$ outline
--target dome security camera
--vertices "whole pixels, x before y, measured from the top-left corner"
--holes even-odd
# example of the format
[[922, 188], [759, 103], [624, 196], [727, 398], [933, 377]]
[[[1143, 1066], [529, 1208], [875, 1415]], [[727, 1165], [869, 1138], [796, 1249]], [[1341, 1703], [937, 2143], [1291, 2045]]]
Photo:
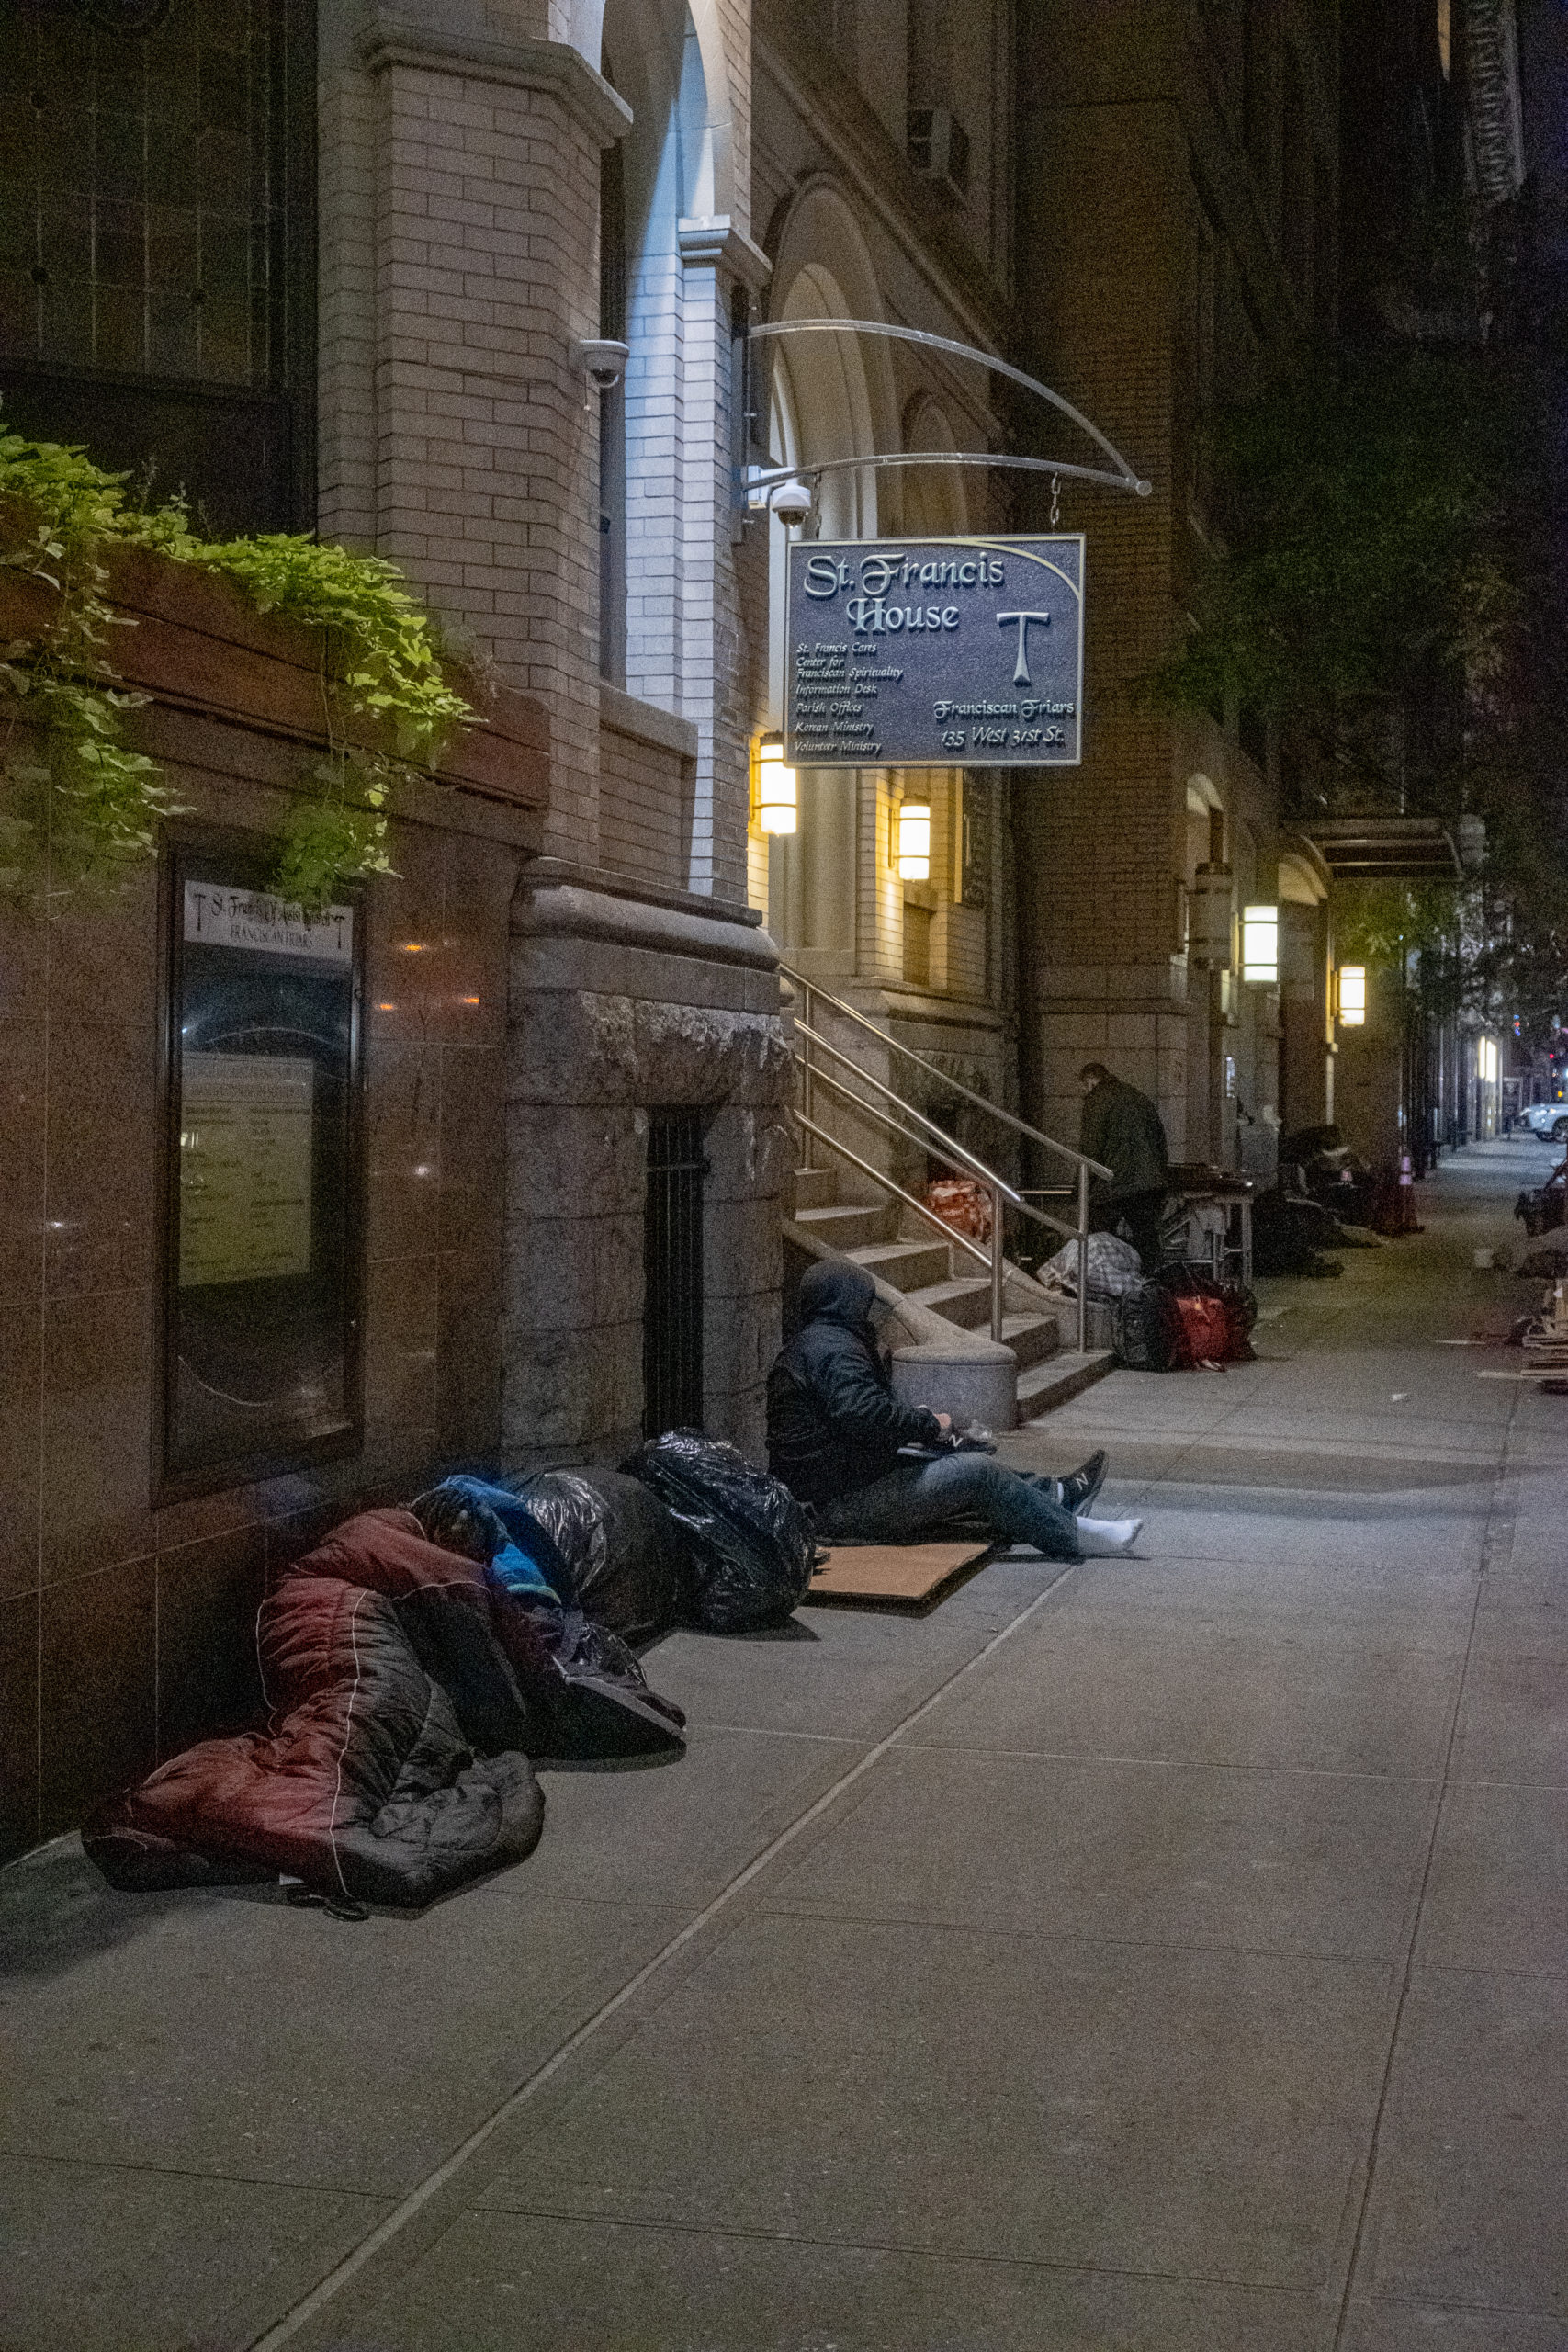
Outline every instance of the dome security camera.
[[804, 524], [811, 514], [814, 500], [812, 489], [797, 478], [784, 481], [773, 491], [770, 501], [772, 510], [785, 526], [798, 526]]
[[609, 338], [585, 338], [579, 342], [577, 348], [578, 359], [591, 384], [602, 393], [611, 390], [622, 380], [629, 356], [629, 347], [625, 342]]

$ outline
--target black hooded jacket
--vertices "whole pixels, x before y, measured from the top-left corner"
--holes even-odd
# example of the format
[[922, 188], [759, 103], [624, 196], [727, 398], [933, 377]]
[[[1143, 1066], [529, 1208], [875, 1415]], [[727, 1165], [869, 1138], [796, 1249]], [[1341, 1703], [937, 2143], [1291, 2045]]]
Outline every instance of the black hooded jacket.
[[818, 1505], [888, 1474], [902, 1445], [931, 1442], [942, 1433], [934, 1413], [905, 1405], [894, 1396], [869, 1320], [876, 1288], [871, 1275], [852, 1262], [822, 1261], [807, 1270], [799, 1293], [800, 1329], [776, 1359], [768, 1381], [767, 1419], [771, 1469], [800, 1500]]

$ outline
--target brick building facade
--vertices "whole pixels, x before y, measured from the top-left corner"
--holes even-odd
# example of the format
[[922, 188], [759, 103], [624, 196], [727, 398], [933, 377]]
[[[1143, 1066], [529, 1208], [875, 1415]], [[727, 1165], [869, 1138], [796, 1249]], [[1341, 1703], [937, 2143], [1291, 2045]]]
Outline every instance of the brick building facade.
[[[165, 1505], [152, 1470], [161, 1312], [148, 1192], [163, 1113], [154, 1042], [167, 914], [150, 878], [97, 933], [6, 932], [20, 1220], [3, 1499], [7, 1839], [23, 1846], [234, 1705], [256, 1580], [328, 1515], [454, 1465], [616, 1457], [661, 1410], [659, 1365], [684, 1363], [683, 1413], [756, 1451], [780, 1315], [780, 1221], [796, 1154], [780, 961], [865, 1014], [891, 1042], [855, 1051], [1005, 1169], [1017, 1163], [964, 1089], [1074, 1141], [1078, 1063], [1101, 1057], [1157, 1096], [1176, 1153], [1271, 1170], [1277, 1126], [1331, 1117], [1329, 876], [1310, 844], [1281, 827], [1280, 744], [1240, 711], [1176, 719], [1128, 691], [1185, 628], [1194, 559], [1215, 526], [1196, 426], [1215, 396], [1258, 384], [1336, 310], [1338, 23], [1325, 0], [188, 0], [120, 13], [27, 1], [3, 70], [25, 141], [9, 149], [0, 381], [10, 422], [189, 491], [213, 528], [305, 527], [397, 560], [501, 698], [489, 743], [397, 809], [393, 876], [366, 886], [363, 1441], [356, 1451]], [[858, 461], [819, 477], [809, 531], [851, 537], [1039, 528], [1048, 506], [1003, 471], [880, 463], [925, 452], [1084, 456], [982, 364], [875, 335], [747, 334], [835, 318], [920, 331], [1026, 367], [1091, 415], [1154, 485], [1146, 500], [1066, 487], [1060, 523], [1089, 535], [1085, 763], [1074, 771], [801, 771], [794, 835], [763, 834], [752, 799], [756, 747], [781, 718], [785, 523], [745, 498], [747, 467]], [[197, 826], [264, 845], [289, 791], [276, 714], [257, 677], [215, 702], [166, 669], [153, 680], [152, 741], [190, 776]], [[1280, 986], [1251, 986], [1197, 948], [1196, 906], [1226, 876], [1231, 905], [1279, 905]], [[649, 1140], [701, 1191], [700, 1280], [655, 1264]], [[898, 808], [930, 806], [929, 876], [898, 874]], [[582, 346], [624, 343], [624, 379], [597, 390]], [[120, 109], [136, 169], [75, 115]], [[117, 235], [70, 243], [84, 206]], [[104, 955], [130, 983], [106, 1011]]]
[[[1280, 842], [1278, 745], [1236, 710], [1194, 718], [1151, 708], [1133, 689], [1183, 631], [1194, 560], [1214, 528], [1197, 426], [1215, 399], [1256, 391], [1333, 312], [1338, 93], [1335, 10], [1303, 1], [1269, 7], [1110, 5], [1088, 10], [1043, 0], [1026, 12], [1021, 81], [1036, 95], [1026, 114], [1019, 232], [1032, 293], [1022, 316], [1032, 363], [1111, 433], [1155, 485], [1150, 499], [1091, 516], [1085, 765], [1018, 795], [1025, 1099], [1047, 1132], [1072, 1133], [1078, 1064], [1100, 1057], [1158, 1099], [1175, 1155], [1272, 1173], [1279, 1123], [1304, 1127], [1330, 1117], [1322, 868]], [[1246, 986], [1238, 971], [1201, 965], [1190, 917], [1201, 867], [1228, 865], [1234, 902], [1280, 905], [1284, 989]]]
[[[398, 560], [472, 666], [491, 722], [395, 808], [391, 876], [365, 886], [361, 1186], [354, 1255], [363, 1294], [352, 1445], [176, 1496], [157, 1460], [169, 1296], [158, 1245], [170, 901], [150, 874], [98, 924], [3, 928], [20, 1227], [12, 1270], [0, 1584], [6, 1847], [69, 1826], [96, 1795], [254, 1703], [245, 1665], [257, 1592], [278, 1561], [356, 1501], [408, 1495], [445, 1467], [615, 1458], [671, 1416], [759, 1446], [763, 1375], [776, 1343], [788, 1070], [773, 944], [746, 892], [751, 677], [739, 592], [732, 374], [740, 308], [769, 275], [750, 227], [749, 28], [735, 6], [458, 5], [177, 1], [118, 17], [33, 6], [6, 72], [50, 106], [78, 211], [127, 232], [60, 263], [57, 165], [12, 149], [4, 365], [8, 420], [193, 493], [199, 516], [224, 531], [293, 524]], [[142, 726], [191, 804], [166, 844], [220, 841], [265, 858], [311, 724], [273, 695], [310, 651], [186, 613], [188, 655], [152, 676]], [[186, 319], [209, 300], [220, 227], [249, 224], [231, 337], [109, 334], [118, 318]], [[649, 1139], [679, 1133], [698, 1256], [665, 1266]], [[601, 396], [581, 346], [621, 329], [632, 348], [623, 390]], [[316, 276], [288, 311], [277, 253], [315, 247]], [[141, 177], [128, 179], [105, 127], [117, 107], [134, 131]], [[307, 358], [316, 377], [292, 440], [278, 428]], [[203, 139], [220, 222], [181, 153]], [[314, 447], [314, 494], [297, 499], [302, 442]], [[675, 1365], [681, 1411], [657, 1385]]]

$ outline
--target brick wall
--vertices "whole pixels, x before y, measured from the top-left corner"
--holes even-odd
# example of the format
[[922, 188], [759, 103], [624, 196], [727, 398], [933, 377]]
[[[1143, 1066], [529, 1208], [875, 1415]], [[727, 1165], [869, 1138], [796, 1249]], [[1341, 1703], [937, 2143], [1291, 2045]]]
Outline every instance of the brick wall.
[[651, 743], [606, 721], [602, 728], [599, 844], [599, 861], [610, 874], [629, 876], [675, 890], [684, 889], [695, 784], [695, 759], [691, 753]]

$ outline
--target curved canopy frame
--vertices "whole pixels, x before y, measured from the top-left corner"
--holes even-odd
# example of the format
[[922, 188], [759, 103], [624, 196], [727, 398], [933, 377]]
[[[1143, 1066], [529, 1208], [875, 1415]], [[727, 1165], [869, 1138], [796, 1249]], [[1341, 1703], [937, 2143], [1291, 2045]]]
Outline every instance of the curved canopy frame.
[[[809, 477], [850, 464], [875, 467], [918, 464], [971, 464], [1039, 471], [1091, 481], [1145, 497], [1150, 494], [1153, 484], [1139, 476], [1105, 435], [1066, 400], [1027, 373], [985, 350], [919, 330], [877, 321], [830, 319], [765, 322], [750, 328], [750, 340], [813, 333], [863, 334], [908, 343], [972, 361], [1019, 384], [1066, 415], [1109, 458], [1116, 471], [1063, 462], [981, 452], [905, 452], [805, 465], [800, 470]], [[795, 476], [795, 468], [758, 471], [750, 475], [748, 488], [764, 490]]]

